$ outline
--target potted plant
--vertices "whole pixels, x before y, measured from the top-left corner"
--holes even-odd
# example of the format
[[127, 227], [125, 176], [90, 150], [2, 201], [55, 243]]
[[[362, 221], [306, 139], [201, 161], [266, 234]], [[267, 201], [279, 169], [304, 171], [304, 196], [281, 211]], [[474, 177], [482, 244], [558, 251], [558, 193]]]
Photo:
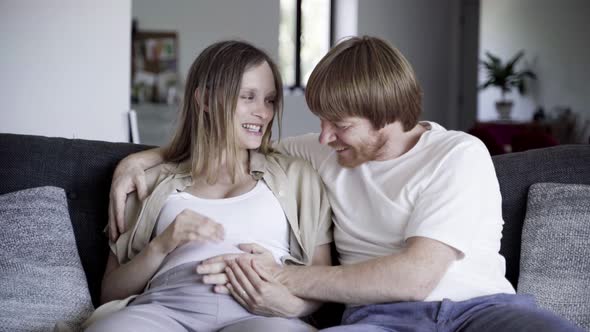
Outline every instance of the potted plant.
[[526, 92], [525, 83], [525, 78], [536, 79], [536, 75], [531, 70], [516, 70], [515, 66], [525, 53], [522, 50], [505, 64], [503, 64], [500, 58], [486, 51], [486, 59], [480, 61], [486, 70], [487, 80], [480, 86], [480, 90], [492, 86], [499, 88], [501, 92], [501, 100], [496, 102], [496, 109], [501, 119], [509, 119], [513, 104], [512, 100], [506, 99], [506, 94], [510, 92], [513, 88], [517, 88], [521, 96]]

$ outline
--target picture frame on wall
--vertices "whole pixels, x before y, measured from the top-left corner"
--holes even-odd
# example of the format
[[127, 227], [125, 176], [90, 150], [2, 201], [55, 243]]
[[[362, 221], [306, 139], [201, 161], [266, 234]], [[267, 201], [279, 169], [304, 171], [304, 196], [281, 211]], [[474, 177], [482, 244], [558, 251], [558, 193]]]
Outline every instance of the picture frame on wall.
[[163, 103], [172, 104], [176, 103], [178, 96], [178, 40], [176, 32], [151, 31], [141, 31], [135, 30], [132, 34], [132, 56], [131, 97], [132, 103]]

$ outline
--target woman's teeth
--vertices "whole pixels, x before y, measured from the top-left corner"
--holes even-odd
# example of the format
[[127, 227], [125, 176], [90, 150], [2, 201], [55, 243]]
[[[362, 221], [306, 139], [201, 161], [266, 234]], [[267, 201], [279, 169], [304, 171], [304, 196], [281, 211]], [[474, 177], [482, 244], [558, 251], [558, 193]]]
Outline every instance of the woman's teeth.
[[261, 132], [262, 127], [261, 125], [247, 124], [242, 124], [242, 127], [251, 132]]

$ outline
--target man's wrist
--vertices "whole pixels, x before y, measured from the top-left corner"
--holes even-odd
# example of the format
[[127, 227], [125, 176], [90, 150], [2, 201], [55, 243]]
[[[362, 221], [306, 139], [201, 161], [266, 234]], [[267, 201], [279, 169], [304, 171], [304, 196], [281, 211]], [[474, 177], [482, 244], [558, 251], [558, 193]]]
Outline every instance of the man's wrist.
[[274, 274], [276, 280], [283, 285], [292, 293], [295, 291], [291, 288], [291, 284], [289, 278], [290, 273], [288, 272], [291, 270], [290, 266], [284, 265], [279, 266]]

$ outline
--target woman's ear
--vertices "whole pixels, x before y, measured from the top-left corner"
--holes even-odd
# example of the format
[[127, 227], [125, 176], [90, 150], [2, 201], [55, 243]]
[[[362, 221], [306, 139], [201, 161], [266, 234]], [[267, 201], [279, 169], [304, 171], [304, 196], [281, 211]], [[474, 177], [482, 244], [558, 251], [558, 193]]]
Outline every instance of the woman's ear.
[[194, 94], [195, 102], [203, 111], [207, 112], [209, 111], [208, 104], [208, 90], [206, 90], [204, 91], [203, 100], [203, 105], [201, 105], [201, 97], [200, 99], [201, 94], [201, 90], [198, 88], [196, 88]]

